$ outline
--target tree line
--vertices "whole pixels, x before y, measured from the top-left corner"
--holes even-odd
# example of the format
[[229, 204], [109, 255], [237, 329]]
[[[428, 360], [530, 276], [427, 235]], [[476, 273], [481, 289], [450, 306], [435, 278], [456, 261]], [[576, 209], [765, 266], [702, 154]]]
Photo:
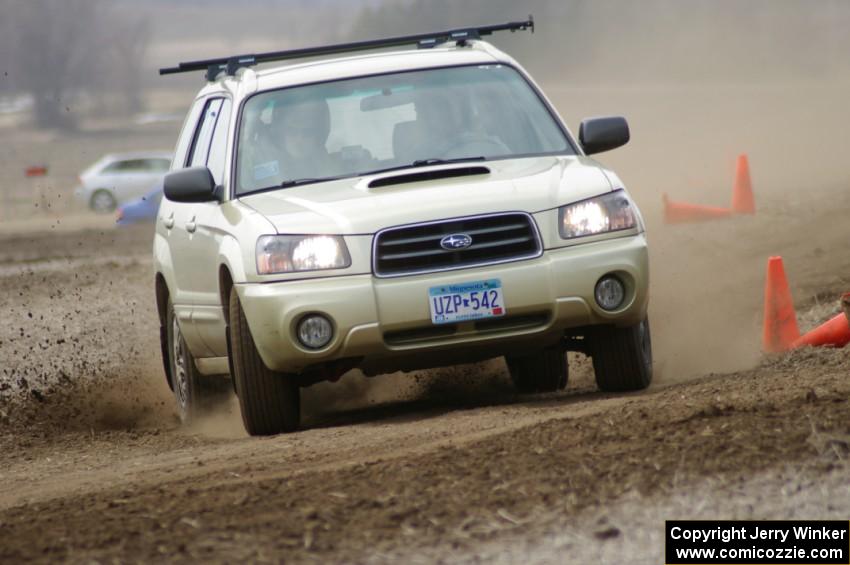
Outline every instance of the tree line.
[[139, 71], [150, 37], [150, 23], [145, 19], [133, 18], [116, 10], [114, 4], [99, 0], [0, 0], [0, 95], [29, 95], [33, 102], [33, 116], [37, 126], [54, 128], [71, 129], [77, 125], [77, 115], [72, 109], [83, 100], [89, 105], [121, 112], [136, 112], [143, 107], [143, 92]]

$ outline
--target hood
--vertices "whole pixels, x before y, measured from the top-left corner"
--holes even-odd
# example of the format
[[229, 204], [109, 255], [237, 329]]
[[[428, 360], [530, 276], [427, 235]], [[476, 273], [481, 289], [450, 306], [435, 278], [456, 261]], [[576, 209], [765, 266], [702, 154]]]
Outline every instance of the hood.
[[[281, 234], [371, 234], [387, 227], [453, 217], [508, 211], [538, 212], [597, 195], [612, 190], [611, 184], [596, 162], [586, 157], [556, 157], [548, 156], [413, 169], [319, 183], [244, 196], [238, 199], [266, 217]], [[401, 184], [369, 188], [371, 181], [417, 172], [469, 167], [482, 165], [491, 171], [487, 174]]]

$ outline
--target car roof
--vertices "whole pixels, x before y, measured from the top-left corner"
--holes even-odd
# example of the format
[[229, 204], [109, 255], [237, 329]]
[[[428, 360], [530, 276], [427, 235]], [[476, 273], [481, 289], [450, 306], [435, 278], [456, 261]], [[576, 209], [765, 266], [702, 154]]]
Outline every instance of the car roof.
[[344, 57], [329, 58], [256, 70], [246, 69], [233, 76], [225, 76], [207, 84], [199, 93], [199, 97], [225, 90], [246, 96], [255, 92], [304, 84], [309, 84], [355, 77], [449, 66], [503, 63], [515, 65], [514, 60], [485, 41], [475, 40], [459, 46], [452, 42], [431, 48], [373, 52]]

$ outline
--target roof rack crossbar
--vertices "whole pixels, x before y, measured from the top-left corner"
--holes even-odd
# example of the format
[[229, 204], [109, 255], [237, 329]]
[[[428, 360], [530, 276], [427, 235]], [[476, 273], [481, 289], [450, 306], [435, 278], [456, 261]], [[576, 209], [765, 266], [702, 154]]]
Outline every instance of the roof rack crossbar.
[[162, 68], [158, 71], [160, 75], [172, 74], [202, 70], [206, 72], [206, 78], [210, 81], [215, 80], [216, 76], [223, 71], [230, 76], [234, 75], [239, 68], [249, 67], [260, 63], [360, 51], [415, 44], [422, 48], [432, 47], [441, 43], [455, 41], [459, 45], [465, 45], [467, 41], [489, 35], [499, 31], [514, 31], [529, 30], [533, 33], [535, 25], [533, 17], [529, 16], [528, 20], [494, 25], [460, 29], [438, 32], [385, 38], [325, 46], [252, 54], [248, 54], [219, 58], [182, 62], [176, 67]]

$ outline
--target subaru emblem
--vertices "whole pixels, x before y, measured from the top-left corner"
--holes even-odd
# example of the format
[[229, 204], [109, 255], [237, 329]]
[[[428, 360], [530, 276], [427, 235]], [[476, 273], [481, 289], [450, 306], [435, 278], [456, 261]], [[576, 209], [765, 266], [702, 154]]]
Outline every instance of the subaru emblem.
[[472, 238], [466, 234], [452, 234], [441, 239], [440, 244], [443, 249], [450, 250], [458, 250], [466, 248], [472, 245]]

